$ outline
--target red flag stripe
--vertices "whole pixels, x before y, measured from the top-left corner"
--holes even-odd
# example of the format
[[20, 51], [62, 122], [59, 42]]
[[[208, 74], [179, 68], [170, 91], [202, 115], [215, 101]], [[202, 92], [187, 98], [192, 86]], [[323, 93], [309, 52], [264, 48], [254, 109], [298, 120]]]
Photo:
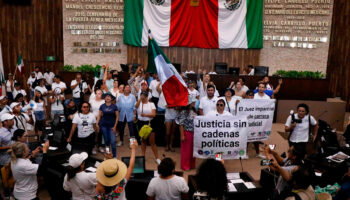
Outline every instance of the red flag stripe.
[[186, 87], [179, 81], [175, 75], [172, 76], [166, 80], [162, 86], [162, 90], [164, 94], [164, 96], [167, 102], [167, 106], [170, 107], [183, 106], [187, 106], [188, 102], [188, 91]]

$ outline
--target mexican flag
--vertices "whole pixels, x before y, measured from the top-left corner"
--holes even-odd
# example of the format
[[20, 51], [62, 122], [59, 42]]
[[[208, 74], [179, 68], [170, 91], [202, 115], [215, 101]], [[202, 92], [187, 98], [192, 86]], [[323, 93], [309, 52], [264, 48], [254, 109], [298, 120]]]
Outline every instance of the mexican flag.
[[20, 54], [17, 60], [17, 72], [20, 74], [18, 75], [22, 75], [24, 69], [24, 65], [23, 60], [21, 55]]
[[136, 46], [146, 46], [148, 43], [148, 30], [152, 30], [152, 36], [157, 41], [160, 46], [177, 46], [207, 48], [218, 48], [222, 49], [229, 48], [263, 48], [263, 0], [125, 0], [124, 39], [125, 44]]
[[188, 92], [186, 84], [173, 65], [171, 64], [169, 60], [153, 38], [150, 37], [148, 47], [148, 63], [147, 72], [157, 73], [161, 82], [162, 86], [162, 91], [164, 95], [168, 107], [184, 106], [188, 106]]

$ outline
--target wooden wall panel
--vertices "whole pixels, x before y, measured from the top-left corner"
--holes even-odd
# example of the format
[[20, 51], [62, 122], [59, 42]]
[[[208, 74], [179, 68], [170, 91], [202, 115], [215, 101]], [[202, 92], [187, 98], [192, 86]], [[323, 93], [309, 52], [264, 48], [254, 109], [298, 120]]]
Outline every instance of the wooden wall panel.
[[[189, 70], [197, 71], [199, 67], [206, 69], [211, 71], [214, 70], [214, 62], [226, 62], [229, 67], [240, 67], [242, 72], [243, 68], [250, 64], [254, 65], [258, 65], [259, 61], [259, 50], [228, 49], [202, 49], [196, 48], [174, 47], [162, 47], [163, 51], [167, 55], [171, 62], [176, 63], [181, 63], [182, 67], [182, 71]], [[138, 63], [147, 66], [148, 59], [147, 58], [147, 47], [138, 47], [128, 46], [128, 63]]]
[[347, 110], [350, 110], [350, 0], [336, 0], [334, 4], [334, 9], [332, 23], [332, 29], [330, 41], [329, 56], [328, 61], [327, 76], [330, 80], [330, 84], [329, 89], [330, 93], [335, 97], [341, 97], [342, 99], [347, 101]]
[[[48, 67], [57, 73], [63, 64], [63, 48], [62, 15], [62, 0], [32, 0], [30, 5], [7, 4], [2, 0], [0, 0], [0, 41], [2, 48], [4, 67], [5, 74], [15, 71], [18, 55], [22, 54], [25, 66], [26, 78], [35, 66], [40, 66], [43, 72], [46, 67]], [[46, 56], [56, 56], [56, 62], [46, 62]]]

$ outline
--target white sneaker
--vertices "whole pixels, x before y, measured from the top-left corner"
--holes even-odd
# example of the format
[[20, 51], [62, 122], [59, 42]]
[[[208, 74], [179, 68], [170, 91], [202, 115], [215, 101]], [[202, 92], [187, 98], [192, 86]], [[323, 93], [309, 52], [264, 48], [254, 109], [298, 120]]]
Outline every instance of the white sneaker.
[[257, 157], [262, 159], [266, 159], [266, 156], [261, 154], [257, 154], [256, 158]]
[[97, 154], [96, 148], [97, 149], [95, 146], [92, 151], [92, 154], [95, 155]]
[[118, 148], [119, 147], [123, 145], [123, 143], [124, 142], [120, 141], [118, 142], [117, 143]]
[[161, 161], [158, 157], [155, 162], [159, 165], [160, 165]]
[[104, 153], [105, 151], [103, 147], [99, 147], [99, 152]]

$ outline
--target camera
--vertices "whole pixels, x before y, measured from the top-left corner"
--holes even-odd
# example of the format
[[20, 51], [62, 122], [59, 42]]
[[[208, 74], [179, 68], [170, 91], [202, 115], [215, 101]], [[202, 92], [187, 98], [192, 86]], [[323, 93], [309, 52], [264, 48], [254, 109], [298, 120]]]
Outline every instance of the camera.
[[292, 123], [302, 123], [302, 120], [300, 119], [296, 119], [294, 115], [294, 111], [292, 110], [291, 109], [290, 113], [292, 121]]
[[263, 159], [262, 161], [261, 159], [260, 165], [263, 166], [268, 166], [272, 164], [273, 160], [273, 159], [268, 160], [270, 159]]

